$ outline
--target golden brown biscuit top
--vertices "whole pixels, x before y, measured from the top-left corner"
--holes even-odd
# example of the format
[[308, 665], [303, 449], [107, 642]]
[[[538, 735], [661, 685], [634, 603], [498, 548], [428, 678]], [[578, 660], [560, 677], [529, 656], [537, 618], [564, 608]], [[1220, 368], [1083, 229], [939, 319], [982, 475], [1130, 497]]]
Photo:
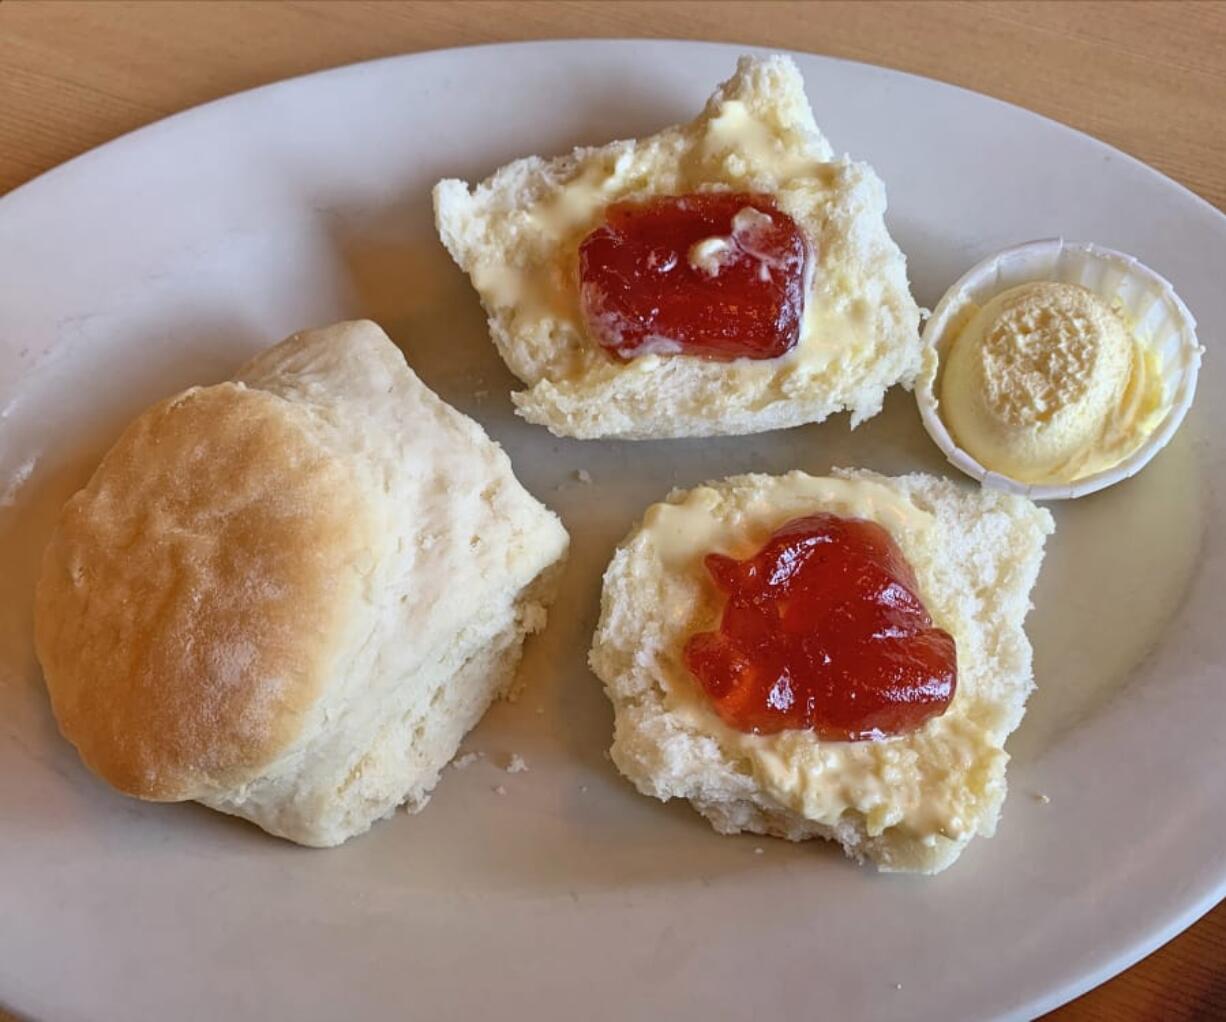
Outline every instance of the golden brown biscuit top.
[[375, 515], [347, 464], [329, 456], [313, 437], [310, 410], [268, 393], [228, 383], [189, 390], [154, 406], [132, 423], [83, 489], [66, 504], [45, 557], [36, 597], [36, 643], [60, 728], [92, 769], [124, 792], [155, 800], [184, 800], [252, 778], [291, 747], [344, 644], [346, 629], [360, 600], [376, 532]]

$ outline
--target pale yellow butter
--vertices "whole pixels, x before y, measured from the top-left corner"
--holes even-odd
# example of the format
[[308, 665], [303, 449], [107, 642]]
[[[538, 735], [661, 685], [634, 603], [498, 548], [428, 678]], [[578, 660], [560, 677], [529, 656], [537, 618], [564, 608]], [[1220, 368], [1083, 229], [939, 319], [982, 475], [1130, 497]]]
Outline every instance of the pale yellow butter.
[[701, 151], [705, 162], [721, 166], [731, 177], [743, 177], [752, 173], [754, 167], [772, 168], [777, 179], [810, 176], [820, 166], [819, 161], [787, 145], [770, 126], [751, 113], [745, 103], [738, 100], [726, 100], [720, 107], [719, 113], [708, 121], [701, 143]]
[[1037, 282], [1011, 288], [970, 313], [948, 347], [940, 385], [940, 412], [957, 444], [989, 470], [1028, 483], [1070, 482], [1115, 466], [1137, 449], [1157, 426], [1169, 403], [1154, 355], [1105, 301], [1084, 287], [1065, 283]]
[[[837, 176], [816, 159], [798, 154], [764, 123], [749, 114], [744, 104], [734, 100], [723, 103], [720, 115], [707, 122], [694, 149], [703, 157], [689, 168], [682, 160], [667, 178], [658, 172], [656, 151], [628, 150], [612, 162], [597, 151], [546, 199], [517, 215], [518, 257], [514, 262], [479, 261], [472, 270], [474, 284], [490, 306], [514, 311], [518, 329], [550, 334], [561, 331], [587, 337], [579, 304], [577, 251], [583, 239], [603, 222], [608, 205], [625, 199], [641, 200], [660, 195], [751, 187], [750, 183], [787, 184], [787, 191], [775, 197], [781, 209], [795, 219], [813, 249], [800, 336], [793, 351], [782, 357], [789, 365], [788, 372], [809, 380], [827, 366], [833, 356], [866, 346], [871, 336], [865, 310], [851, 299], [866, 290], [857, 266], [828, 259], [821, 273], [812, 272], [822, 253], [821, 205], [831, 198]], [[691, 265], [714, 277], [733, 249], [729, 238], [712, 237], [695, 244], [687, 254]], [[733, 221], [734, 230], [766, 215], [748, 206]], [[752, 360], [740, 360], [727, 368], [731, 375], [759, 371]], [[589, 341], [590, 353], [608, 372], [618, 369]], [[640, 352], [645, 356], [673, 353], [657, 344]], [[572, 363], [575, 374], [588, 368], [585, 361]]]

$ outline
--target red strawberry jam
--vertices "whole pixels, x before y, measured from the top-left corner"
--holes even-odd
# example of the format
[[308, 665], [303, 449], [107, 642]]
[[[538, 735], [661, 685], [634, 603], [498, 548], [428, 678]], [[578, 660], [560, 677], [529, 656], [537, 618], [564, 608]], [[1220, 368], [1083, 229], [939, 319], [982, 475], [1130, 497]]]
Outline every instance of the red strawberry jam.
[[686, 664], [702, 685], [725, 724], [745, 732], [772, 734], [787, 729], [808, 729], [827, 741], [875, 739], [908, 733], [948, 708], [956, 688], [956, 651], [953, 637], [935, 626], [918, 595], [915, 575], [890, 535], [875, 522], [823, 513], [793, 520], [774, 533], [758, 553], [742, 561], [714, 553], [704, 561], [718, 588], [728, 597], [718, 631], [693, 634], [683, 651]]
[[809, 260], [808, 244], [796, 224], [766, 196], [717, 192], [658, 198], [639, 203], [621, 202], [608, 207], [605, 224], [589, 234], [579, 246], [580, 299], [589, 334], [608, 352], [623, 361], [646, 353], [695, 355], [715, 360], [776, 358], [795, 346], [799, 338]]

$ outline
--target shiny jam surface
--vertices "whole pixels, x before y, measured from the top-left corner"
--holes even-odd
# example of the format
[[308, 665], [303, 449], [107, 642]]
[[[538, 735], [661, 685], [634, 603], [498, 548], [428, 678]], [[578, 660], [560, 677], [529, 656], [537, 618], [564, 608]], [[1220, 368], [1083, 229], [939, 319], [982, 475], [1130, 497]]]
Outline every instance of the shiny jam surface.
[[694, 355], [716, 360], [775, 358], [794, 348], [799, 338], [810, 255], [808, 245], [796, 224], [768, 196], [719, 192], [657, 198], [641, 203], [615, 203], [606, 210], [606, 222], [584, 238], [579, 250], [580, 296], [588, 332], [609, 353], [622, 360], [649, 353]]
[[793, 520], [780, 528], [754, 556], [742, 561], [715, 553], [705, 557], [706, 568], [727, 600], [718, 631], [693, 634], [684, 649], [684, 662], [708, 694], [723, 722], [743, 732], [771, 734], [787, 729], [808, 729], [827, 741], [876, 739], [908, 733], [948, 708], [956, 688], [956, 651], [953, 637], [936, 627], [919, 597], [914, 573], [889, 534], [874, 522], [824, 513]]

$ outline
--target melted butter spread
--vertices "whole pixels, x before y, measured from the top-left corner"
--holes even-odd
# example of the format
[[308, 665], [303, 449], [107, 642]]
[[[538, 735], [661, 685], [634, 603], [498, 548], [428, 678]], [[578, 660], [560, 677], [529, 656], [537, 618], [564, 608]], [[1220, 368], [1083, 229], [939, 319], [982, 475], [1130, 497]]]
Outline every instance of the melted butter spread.
[[773, 167], [780, 178], [803, 177], [813, 173], [817, 165], [817, 161], [788, 147], [770, 126], [753, 115], [745, 103], [737, 100], [728, 100], [721, 104], [719, 114], [708, 121], [701, 143], [703, 156], [708, 160], [720, 163], [727, 161], [729, 170], [735, 175], [744, 174], [754, 164]]
[[974, 671], [964, 671], [963, 650], [959, 648], [959, 688], [948, 710], [910, 734], [880, 741], [850, 742], [820, 741], [810, 731], [792, 730], [772, 735], [747, 734], [724, 725], [681, 660], [685, 636], [716, 626], [723, 603], [707, 576], [702, 559], [712, 551], [743, 559], [758, 550], [772, 532], [791, 519], [820, 511], [872, 520], [888, 530], [915, 571], [923, 600], [936, 623], [957, 637], [965, 625], [954, 605], [943, 606], [931, 581], [942, 554], [942, 539], [934, 517], [891, 488], [871, 480], [820, 478], [794, 471], [751, 499], [728, 502], [720, 492], [704, 486], [690, 491], [680, 502], [653, 505], [644, 516], [643, 536], [665, 578], [663, 615], [680, 636], [662, 665], [666, 707], [688, 730], [713, 737], [729, 759], [751, 772], [758, 785], [778, 802], [813, 821], [834, 827], [847, 812], [861, 814], [871, 837], [894, 827], [921, 841], [967, 838], [992, 818], [1003, 792], [1005, 753], [989, 723], [978, 718], [973, 690]]
[[[867, 357], [872, 332], [866, 305], [854, 298], [874, 290], [851, 265], [822, 248], [822, 232], [829, 229], [824, 210], [840, 188], [840, 165], [818, 161], [793, 138], [757, 116], [740, 100], [725, 100], [713, 116], [634, 144], [625, 143], [617, 155], [592, 150], [568, 178], [530, 207], [509, 214], [515, 241], [510, 260], [483, 260], [471, 267], [472, 279], [488, 307], [512, 311], [517, 332], [538, 336], [568, 336], [580, 340], [588, 355], [574, 353], [550, 375], [554, 380], [583, 375], [595, 362], [607, 371], [623, 372], [646, 357], [648, 370], [658, 364], [659, 355], [648, 352], [628, 364], [614, 366], [586, 335], [578, 299], [578, 248], [584, 237], [603, 222], [605, 208], [613, 202], [716, 189], [763, 191], [773, 196], [780, 209], [794, 219], [809, 241], [812, 255], [800, 336], [794, 349], [770, 363], [787, 365], [784, 391], [803, 392], [837, 359], [857, 361], [857, 350]], [[720, 255], [714, 244], [687, 254], [694, 265], [713, 275], [718, 272]], [[744, 359], [729, 363], [729, 376], [751, 368], [755, 361]]]
[[[474, 284], [486, 300], [494, 306], [514, 309], [520, 319], [531, 321], [577, 317], [578, 308], [572, 259], [532, 261], [520, 264], [485, 262], [474, 265], [472, 276]], [[606, 206], [617, 198], [620, 177], [616, 168], [609, 170], [599, 161], [587, 165], [569, 182], [529, 211], [515, 214], [522, 221], [521, 232], [537, 237], [537, 245], [577, 248], [579, 242], [600, 219]]]

